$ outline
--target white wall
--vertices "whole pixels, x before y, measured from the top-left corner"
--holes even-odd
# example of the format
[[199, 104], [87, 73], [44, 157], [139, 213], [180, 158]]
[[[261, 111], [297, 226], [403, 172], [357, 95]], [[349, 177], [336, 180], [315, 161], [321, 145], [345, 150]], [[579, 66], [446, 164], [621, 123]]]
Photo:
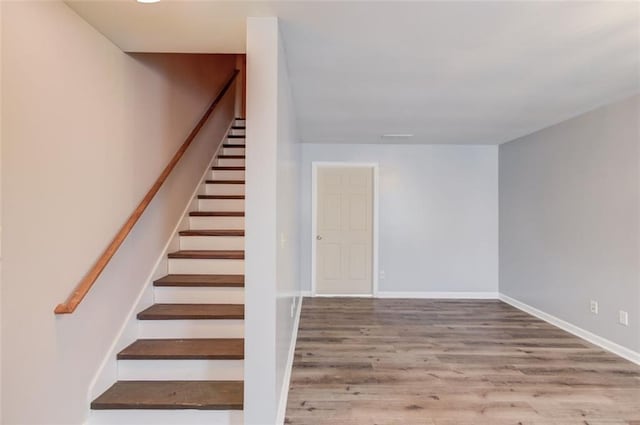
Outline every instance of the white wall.
[[249, 18], [247, 22], [247, 120], [245, 277], [245, 406], [244, 419], [246, 424], [265, 425], [275, 422], [285, 375], [294, 319], [290, 313], [292, 303], [300, 291], [298, 277], [299, 249], [298, 218], [298, 180], [299, 146], [296, 132], [295, 117], [289, 85], [285, 54], [278, 28], [278, 18]]
[[193, 127], [234, 67], [235, 56], [125, 55], [61, 2], [3, 2], [2, 27], [2, 142], [2, 235], [3, 255], [2, 280], [2, 424], [80, 424], [89, 412], [89, 385], [160, 254], [192, 192], [233, 115], [233, 92], [226, 98], [215, 117], [208, 124], [82, 304], [72, 316], [54, 317], [53, 308], [65, 299], [95, 261]]
[[278, 61], [278, 27], [276, 18], [248, 18], [247, 23], [247, 93], [246, 104], [247, 112], [246, 149], [245, 254], [245, 353], [244, 420], [246, 425], [274, 423], [277, 403], [275, 390], [276, 374], [276, 324], [277, 226], [276, 222], [277, 194], [277, 153]]
[[316, 144], [306, 144], [302, 145], [301, 215], [301, 277], [303, 290], [311, 290], [311, 165], [313, 161], [342, 161], [379, 163], [379, 268], [385, 272], [385, 279], [379, 281], [379, 292], [485, 292], [495, 294], [498, 289], [498, 152], [497, 146], [487, 146]]
[[296, 121], [296, 112], [292, 96], [285, 50], [280, 35], [278, 46], [278, 141], [277, 168], [277, 235], [278, 239], [277, 256], [276, 354], [276, 395], [284, 399], [278, 399], [279, 414], [282, 415], [289, 382], [286, 382], [289, 354], [292, 342], [295, 309], [300, 295], [300, 278], [299, 274], [300, 252], [300, 146]]
[[[533, 134], [500, 146], [500, 290], [504, 294], [597, 335], [640, 353], [640, 95], [601, 108]], [[629, 327], [617, 323], [619, 309], [629, 312]], [[590, 300], [599, 301], [599, 315], [590, 314]]]

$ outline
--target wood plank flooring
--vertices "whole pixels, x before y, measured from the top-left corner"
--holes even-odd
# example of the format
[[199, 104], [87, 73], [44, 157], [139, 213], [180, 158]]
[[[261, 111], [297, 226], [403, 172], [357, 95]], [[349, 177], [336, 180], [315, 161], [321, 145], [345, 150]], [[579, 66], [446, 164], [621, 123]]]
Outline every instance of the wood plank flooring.
[[294, 425], [460, 425], [471, 424], [610, 425], [617, 424], [640, 425], [640, 367], [607, 352], [502, 302], [491, 300], [406, 300], [347, 298], [305, 298], [303, 303], [285, 422]]

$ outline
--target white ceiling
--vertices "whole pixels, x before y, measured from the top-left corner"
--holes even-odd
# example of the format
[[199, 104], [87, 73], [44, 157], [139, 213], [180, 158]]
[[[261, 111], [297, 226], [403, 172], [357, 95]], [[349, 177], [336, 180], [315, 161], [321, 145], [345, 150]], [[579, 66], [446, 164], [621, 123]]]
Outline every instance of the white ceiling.
[[139, 4], [134, 1], [68, 1], [74, 10], [125, 51], [244, 53], [246, 16], [276, 16], [280, 18], [301, 135], [304, 142], [382, 143], [382, 133], [414, 133], [405, 143], [493, 144], [506, 142], [611, 102], [640, 92], [640, 2], [344, 2], [322, 1], [276, 2], [163, 1], [155, 4]]

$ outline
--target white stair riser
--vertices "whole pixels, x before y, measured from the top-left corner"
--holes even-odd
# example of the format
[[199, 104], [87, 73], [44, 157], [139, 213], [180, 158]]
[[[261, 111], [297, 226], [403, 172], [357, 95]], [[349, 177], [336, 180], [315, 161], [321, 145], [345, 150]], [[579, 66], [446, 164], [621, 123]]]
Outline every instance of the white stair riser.
[[244, 332], [244, 320], [138, 320], [140, 338], [243, 338]]
[[189, 218], [190, 229], [194, 230], [215, 229], [235, 230], [240, 229], [244, 229], [244, 217], [207, 217], [195, 216]]
[[245, 155], [245, 148], [243, 147], [226, 147], [224, 148], [223, 149], [223, 154], [226, 155]]
[[246, 139], [244, 138], [229, 138], [223, 143], [225, 144], [229, 144], [241, 146], [246, 146]]
[[245, 180], [245, 171], [241, 170], [212, 170], [210, 178], [214, 180]]
[[243, 158], [218, 158], [217, 161], [217, 165], [220, 166], [240, 166], [244, 167], [245, 165], [245, 159]]
[[246, 129], [231, 129], [230, 134], [231, 135], [245, 135], [246, 133]]
[[170, 258], [168, 261], [168, 274], [244, 274], [244, 260], [226, 259], [180, 259]]
[[240, 236], [180, 236], [180, 250], [244, 250], [244, 237]]
[[200, 199], [198, 202], [198, 211], [244, 211], [244, 199]]
[[153, 359], [149, 360], [118, 360], [118, 380], [231, 380], [235, 381], [244, 379], [243, 374], [243, 360], [158, 360]]
[[224, 183], [222, 184], [206, 184], [205, 191], [207, 195], [244, 195], [245, 191], [245, 184], [228, 184]]
[[222, 288], [194, 287], [154, 287], [154, 299], [156, 303], [175, 303], [182, 304], [199, 303], [222, 304], [244, 304], [244, 288], [240, 287]]
[[89, 419], [88, 425], [174, 425], [178, 424], [183, 425], [243, 425], [243, 416], [242, 411], [237, 411], [223, 410], [219, 411], [207, 410], [92, 410]]

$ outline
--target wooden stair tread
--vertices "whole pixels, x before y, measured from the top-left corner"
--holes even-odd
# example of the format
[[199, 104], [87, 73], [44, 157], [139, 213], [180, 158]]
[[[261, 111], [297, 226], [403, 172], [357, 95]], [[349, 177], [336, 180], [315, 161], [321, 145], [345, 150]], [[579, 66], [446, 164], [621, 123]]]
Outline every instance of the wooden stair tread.
[[245, 145], [243, 144], [240, 145], [236, 144], [223, 144], [222, 147], [225, 148], [245, 148]]
[[244, 339], [203, 339], [139, 339], [121, 351], [118, 355], [118, 360], [140, 360], [151, 359], [156, 360], [167, 359], [185, 359], [230, 360], [240, 360], [244, 358]]
[[229, 159], [245, 159], [245, 155], [218, 155], [218, 158]]
[[168, 254], [168, 258], [177, 259], [227, 259], [240, 260], [244, 259], [244, 250], [180, 250]]
[[154, 304], [137, 315], [138, 320], [191, 320], [228, 319], [240, 320], [244, 319], [244, 304]]
[[244, 217], [245, 213], [242, 211], [191, 211], [188, 216], [197, 217]]
[[244, 287], [244, 275], [203, 274], [171, 274], [154, 281], [154, 286], [159, 287]]
[[181, 236], [222, 236], [241, 237], [245, 234], [244, 230], [238, 229], [239, 230], [223, 229], [215, 230], [188, 230], [180, 231], [179, 234]]
[[243, 185], [245, 184], [245, 180], [205, 180], [205, 183], [208, 184], [238, 184]]
[[236, 130], [244, 130], [247, 128], [244, 126], [232, 126], [231, 129]]
[[209, 410], [243, 410], [243, 381], [118, 381], [91, 403], [91, 408], [95, 410], [114, 409], [186, 409]]
[[235, 138], [235, 139], [239, 138], [243, 138], [243, 139], [247, 137], [244, 135], [228, 135], [227, 138]]
[[212, 166], [211, 169], [214, 170], [233, 171], [245, 171], [246, 169], [246, 167], [242, 166]]
[[198, 199], [245, 199], [245, 195], [198, 195]]

